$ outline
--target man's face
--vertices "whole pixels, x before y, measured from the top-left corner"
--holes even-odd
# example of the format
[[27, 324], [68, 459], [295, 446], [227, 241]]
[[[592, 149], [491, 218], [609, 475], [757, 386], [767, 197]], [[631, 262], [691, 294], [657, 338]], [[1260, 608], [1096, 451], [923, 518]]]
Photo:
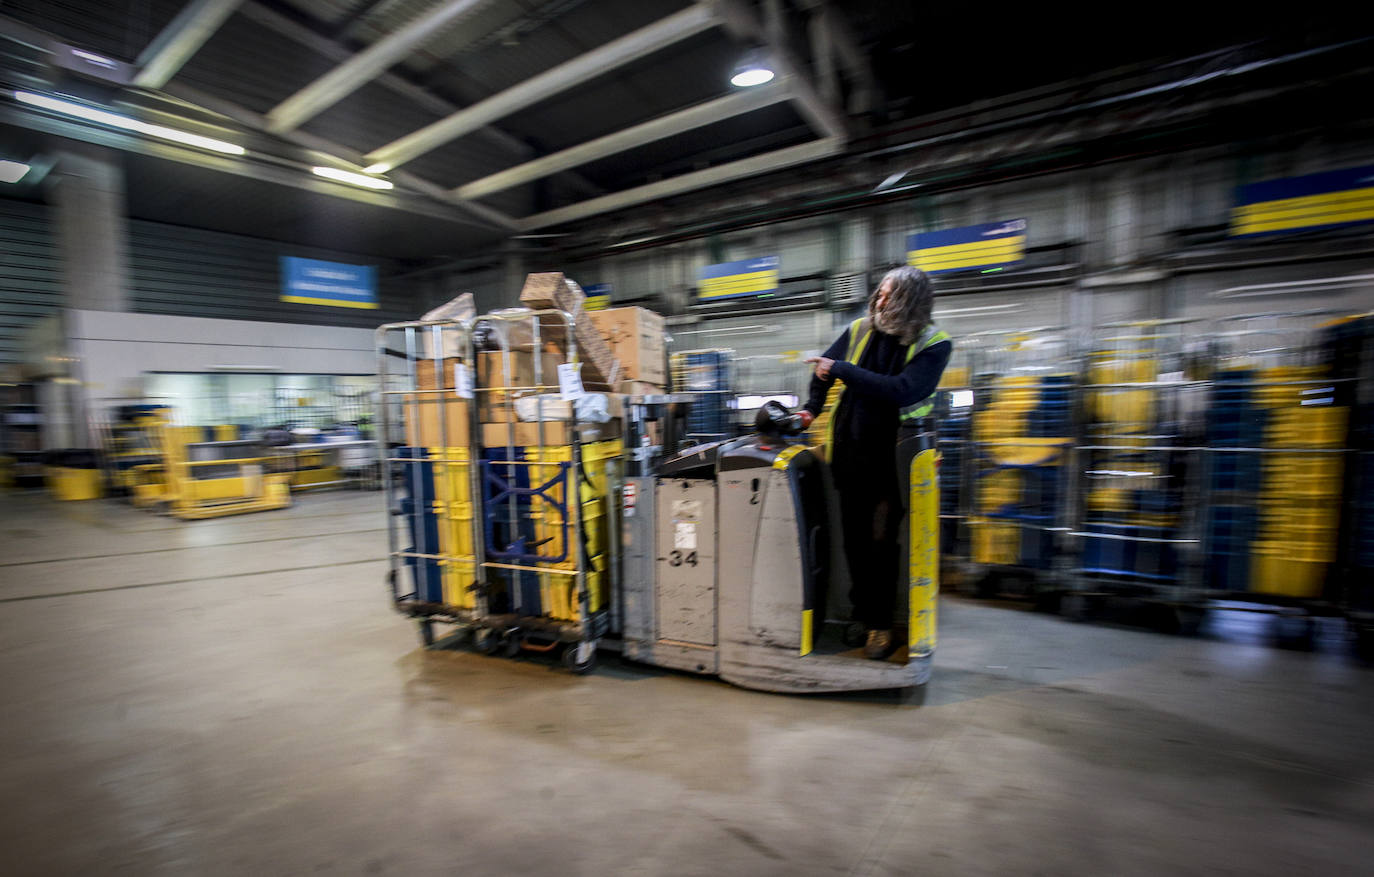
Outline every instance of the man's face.
[[886, 306], [891, 296], [893, 288], [893, 282], [889, 279], [885, 279], [878, 289], [874, 305], [875, 312], [881, 312]]

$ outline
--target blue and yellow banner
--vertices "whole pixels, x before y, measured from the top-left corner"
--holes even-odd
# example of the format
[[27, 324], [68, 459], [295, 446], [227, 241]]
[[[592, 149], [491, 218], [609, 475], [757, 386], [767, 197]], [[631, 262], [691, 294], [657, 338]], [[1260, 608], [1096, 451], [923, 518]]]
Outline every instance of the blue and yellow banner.
[[1024, 219], [1006, 221], [913, 234], [907, 237], [907, 263], [933, 275], [950, 272], [983, 269], [1001, 270], [1024, 259], [1027, 223]]
[[584, 285], [583, 290], [585, 297], [583, 309], [587, 311], [605, 310], [611, 307], [611, 297], [612, 285], [607, 283]]
[[699, 300], [707, 301], [754, 295], [776, 294], [779, 286], [779, 272], [780, 260], [777, 255], [707, 266], [701, 270], [699, 286]]
[[369, 309], [378, 309], [376, 266], [363, 266], [294, 257], [281, 257], [283, 287], [280, 301], [302, 304]]
[[1232, 211], [1231, 236], [1240, 236], [1299, 231], [1369, 222], [1374, 221], [1374, 165], [1273, 180], [1242, 186], [1237, 190], [1236, 205]]

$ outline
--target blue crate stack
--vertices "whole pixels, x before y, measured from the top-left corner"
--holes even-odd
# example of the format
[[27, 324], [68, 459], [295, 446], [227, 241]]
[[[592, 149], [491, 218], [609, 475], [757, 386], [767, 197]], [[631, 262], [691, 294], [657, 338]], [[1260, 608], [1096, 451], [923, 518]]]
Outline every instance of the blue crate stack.
[[1208, 460], [1210, 502], [1205, 521], [1206, 578], [1209, 586], [1218, 590], [1248, 591], [1251, 576], [1250, 558], [1259, 527], [1259, 513], [1252, 494], [1260, 489], [1262, 481], [1262, 460], [1259, 454], [1233, 451], [1229, 449], [1261, 447], [1264, 440], [1265, 409], [1258, 404], [1253, 383], [1258, 375], [1251, 369], [1224, 369], [1215, 374], [1206, 421], [1208, 446], [1213, 449]]
[[[418, 447], [401, 447], [396, 450], [396, 457], [406, 459], [402, 464], [403, 492], [399, 502], [400, 512], [405, 519], [411, 543], [405, 550], [412, 553], [436, 555], [440, 553], [439, 519], [434, 510], [436, 497], [433, 463], [428, 461], [429, 450]], [[416, 599], [422, 602], [443, 603], [441, 566], [437, 559], [406, 557], [406, 564], [410, 569], [416, 592]]]
[[729, 404], [731, 400], [730, 351], [702, 351], [675, 354], [673, 358], [674, 385], [676, 389], [686, 392], [702, 394], [688, 406], [687, 431], [693, 438], [703, 441], [729, 437], [735, 434]]

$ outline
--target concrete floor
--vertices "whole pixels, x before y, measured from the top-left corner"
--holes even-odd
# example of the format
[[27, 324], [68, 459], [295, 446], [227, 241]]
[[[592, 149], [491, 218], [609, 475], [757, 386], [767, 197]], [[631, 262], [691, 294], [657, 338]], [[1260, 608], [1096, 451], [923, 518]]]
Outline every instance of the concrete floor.
[[920, 704], [881, 697], [808, 698], [755, 694], [714, 681], [621, 664], [610, 656], [593, 676], [573, 677], [547, 661], [419, 651], [414, 626], [391, 612], [383, 593], [383, 509], [376, 493], [302, 496], [290, 510], [185, 524], [108, 502], [59, 505], [39, 496], [6, 497], [0, 510], [0, 758], [0, 872], [7, 874], [1010, 874], [1362, 873], [1374, 859], [1374, 673], [1335, 652], [1295, 653], [1271, 648], [1259, 633], [1192, 639], [1072, 622], [1015, 609], [946, 598], [934, 679]]

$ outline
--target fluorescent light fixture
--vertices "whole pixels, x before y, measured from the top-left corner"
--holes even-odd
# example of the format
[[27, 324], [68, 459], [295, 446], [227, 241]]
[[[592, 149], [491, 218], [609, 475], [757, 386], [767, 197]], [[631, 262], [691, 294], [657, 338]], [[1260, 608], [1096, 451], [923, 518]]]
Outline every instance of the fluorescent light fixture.
[[388, 190], [394, 187], [390, 181], [330, 167], [322, 166], [312, 167], [312, 172], [319, 176], [345, 183], [380, 190]]
[[960, 408], [971, 407], [974, 403], [974, 391], [970, 390], [955, 390], [950, 393], [950, 403], [952, 407]]
[[14, 91], [16, 101], [38, 108], [145, 135], [230, 155], [244, 155], [246, 150], [239, 145], [146, 122], [83, 104], [25, 91]]
[[6, 160], [0, 160], [0, 182], [7, 183], [17, 183], [28, 173], [31, 168], [29, 164], [16, 161]]
[[762, 85], [774, 79], [775, 73], [762, 52], [758, 50], [752, 50], [743, 57], [738, 65], [734, 68], [731, 78], [731, 84], [737, 87], [752, 87]]
[[387, 172], [393, 167], [390, 163], [382, 162], [370, 165], [364, 169], [364, 172], [368, 174], [381, 174]]
[[97, 66], [112, 70], [118, 66], [116, 62], [106, 57], [87, 51], [73, 48], [72, 53], [74, 56]]

